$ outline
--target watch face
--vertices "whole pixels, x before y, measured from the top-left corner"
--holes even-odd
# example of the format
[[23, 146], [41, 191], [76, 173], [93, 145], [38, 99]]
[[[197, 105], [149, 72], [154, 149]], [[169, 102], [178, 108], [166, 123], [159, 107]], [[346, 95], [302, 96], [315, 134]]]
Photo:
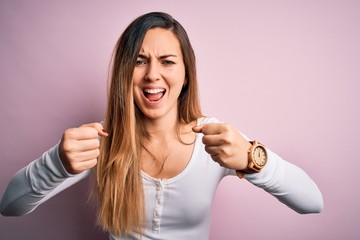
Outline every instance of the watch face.
[[253, 159], [257, 165], [262, 167], [263, 166], [266, 164], [267, 159], [267, 155], [266, 151], [263, 147], [259, 146], [258, 146], [254, 149], [253, 154]]

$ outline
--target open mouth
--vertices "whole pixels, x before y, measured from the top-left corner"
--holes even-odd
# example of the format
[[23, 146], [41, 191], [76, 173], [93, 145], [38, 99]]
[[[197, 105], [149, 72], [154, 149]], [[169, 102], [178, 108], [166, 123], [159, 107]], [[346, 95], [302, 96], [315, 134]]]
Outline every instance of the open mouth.
[[151, 89], [144, 89], [143, 92], [144, 96], [151, 102], [155, 102], [160, 101], [165, 94], [166, 90], [163, 88], [155, 88]]

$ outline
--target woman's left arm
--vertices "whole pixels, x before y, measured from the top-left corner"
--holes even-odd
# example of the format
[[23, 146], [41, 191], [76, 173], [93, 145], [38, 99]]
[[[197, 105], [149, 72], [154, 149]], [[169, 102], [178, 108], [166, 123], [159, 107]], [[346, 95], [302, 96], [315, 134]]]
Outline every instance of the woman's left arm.
[[260, 187], [274, 196], [280, 201], [297, 212], [302, 214], [313, 213], [319, 213], [323, 210], [324, 204], [322, 195], [319, 189], [312, 179], [299, 167], [284, 160], [276, 154], [271, 151], [272, 150], [267, 149], [268, 157], [268, 161], [266, 165], [260, 173], [246, 174], [245, 178], [254, 185]]
[[[322, 195], [317, 186], [309, 176], [300, 168], [284, 160], [267, 148], [268, 156], [268, 160], [265, 166], [260, 173], [245, 174], [245, 178], [253, 184], [263, 189], [273, 195], [280, 201], [299, 213], [318, 213], [322, 211], [323, 207], [323, 200]], [[194, 132], [205, 134], [202, 140], [205, 146], [205, 150], [211, 155], [212, 159], [221, 166], [229, 169], [244, 170], [248, 164], [248, 151], [251, 145], [248, 139], [232, 126], [226, 123], [209, 123], [192, 128]]]

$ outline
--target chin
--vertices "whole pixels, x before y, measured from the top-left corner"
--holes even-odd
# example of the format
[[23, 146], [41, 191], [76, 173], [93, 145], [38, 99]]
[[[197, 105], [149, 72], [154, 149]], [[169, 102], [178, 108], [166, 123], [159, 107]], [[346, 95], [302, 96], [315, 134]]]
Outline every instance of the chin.
[[157, 109], [142, 109], [142, 112], [145, 117], [150, 120], [159, 120], [161, 119], [170, 117], [173, 114], [177, 115], [177, 111], [173, 112], [173, 109], [169, 111], [169, 109], [161, 108]]
[[165, 114], [163, 114], [159, 112], [143, 112], [144, 115], [147, 119], [152, 120], [158, 120], [162, 118], [162, 116], [163, 118]]

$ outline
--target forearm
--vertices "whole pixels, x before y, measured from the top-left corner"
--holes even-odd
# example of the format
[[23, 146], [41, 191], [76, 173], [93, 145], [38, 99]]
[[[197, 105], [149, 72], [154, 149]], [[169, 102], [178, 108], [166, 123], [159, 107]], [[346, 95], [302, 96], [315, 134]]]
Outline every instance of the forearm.
[[63, 167], [58, 155], [58, 145], [46, 152], [38, 159], [32, 162], [26, 167], [17, 172], [12, 178], [8, 185], [6, 190], [2, 197], [0, 205], [0, 213], [6, 216], [20, 216], [29, 213], [41, 204], [58, 193], [84, 178], [88, 175], [88, 171], [75, 175], [70, 175]]
[[253, 174], [247, 174], [245, 178], [255, 185], [262, 188], [274, 196], [280, 201], [297, 212], [302, 214], [311, 213], [318, 213], [322, 211], [323, 207], [323, 200], [322, 195], [317, 186], [309, 176], [300, 168], [290, 163], [285, 161], [277, 155], [269, 150], [268, 149], [269, 161], [267, 165], [261, 173]]

